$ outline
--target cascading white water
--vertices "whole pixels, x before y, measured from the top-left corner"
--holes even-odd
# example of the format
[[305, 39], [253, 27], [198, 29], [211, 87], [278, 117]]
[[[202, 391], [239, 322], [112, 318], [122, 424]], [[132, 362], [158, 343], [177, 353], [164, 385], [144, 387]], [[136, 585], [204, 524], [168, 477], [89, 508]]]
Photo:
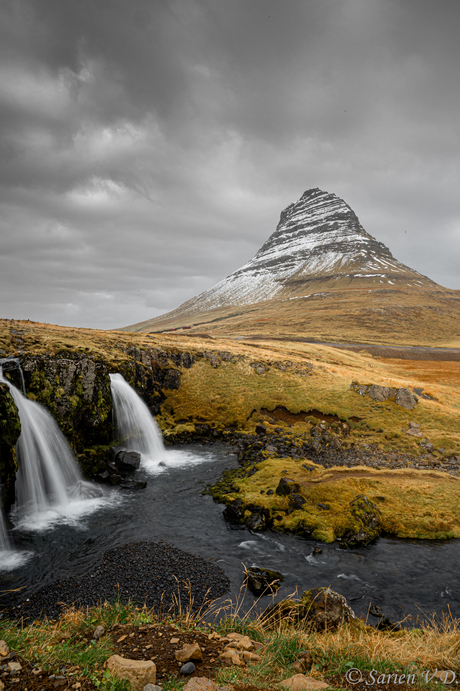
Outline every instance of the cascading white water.
[[[8, 552], [11, 548], [11, 544], [9, 539], [2, 507], [0, 505], [0, 556], [4, 552]], [[0, 479], [0, 491], [1, 489], [1, 477]]]
[[60, 518], [73, 519], [92, 510], [98, 506], [103, 493], [99, 487], [83, 480], [72, 451], [56, 422], [43, 406], [27, 398], [10, 382], [4, 377], [0, 366], [0, 381], [7, 384], [17, 408], [21, 424], [21, 434], [16, 445], [18, 460], [18, 469], [16, 477], [16, 504], [13, 512], [18, 526], [33, 529], [43, 528]]
[[147, 406], [133, 389], [120, 374], [110, 374], [112, 397], [117, 430], [117, 434], [128, 450], [140, 452], [141, 456], [141, 464], [144, 468], [154, 470], [165, 455], [165, 451], [160, 431]]

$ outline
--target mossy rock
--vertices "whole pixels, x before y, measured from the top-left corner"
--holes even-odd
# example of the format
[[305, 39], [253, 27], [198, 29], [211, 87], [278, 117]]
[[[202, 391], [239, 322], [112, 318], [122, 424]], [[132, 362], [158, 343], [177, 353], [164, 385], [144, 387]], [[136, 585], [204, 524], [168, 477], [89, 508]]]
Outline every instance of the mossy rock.
[[0, 383], [0, 472], [1, 494], [1, 503], [5, 510], [9, 509], [15, 501], [15, 480], [17, 468], [17, 460], [15, 448], [16, 443], [21, 433], [21, 425], [17, 408], [8, 387], [6, 383]]
[[366, 495], [359, 495], [350, 502], [350, 515], [355, 525], [352, 530], [348, 530], [342, 537], [342, 543], [347, 546], [358, 545], [366, 545], [380, 535], [382, 529], [381, 524], [381, 514], [378, 508], [374, 502], [370, 501]]
[[262, 619], [267, 626], [276, 626], [281, 620], [300, 623], [305, 628], [309, 630], [313, 629], [318, 631], [329, 630], [334, 630], [346, 623], [354, 624], [358, 621], [355, 614], [348, 604], [345, 597], [328, 587], [322, 587], [304, 591], [300, 600], [286, 599], [269, 606], [262, 614]]

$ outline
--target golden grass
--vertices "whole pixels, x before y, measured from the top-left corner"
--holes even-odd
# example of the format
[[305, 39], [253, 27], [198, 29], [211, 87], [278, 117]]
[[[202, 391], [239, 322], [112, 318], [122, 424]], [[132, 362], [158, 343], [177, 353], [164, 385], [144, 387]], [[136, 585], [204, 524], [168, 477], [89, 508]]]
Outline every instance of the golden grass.
[[[458, 420], [460, 405], [460, 389], [455, 378], [431, 376], [427, 386], [426, 371], [456, 372], [457, 363], [440, 363], [380, 360], [364, 352], [359, 353], [306, 343], [270, 341], [256, 343], [226, 339], [204, 339], [187, 336], [158, 335], [152, 338], [143, 333], [111, 332], [55, 326], [28, 322], [0, 320], [0, 355], [17, 355], [20, 350], [28, 355], [48, 354], [65, 356], [70, 352], [104, 360], [115, 372], [121, 363], [130, 360], [135, 348], [146, 351], [160, 348], [167, 352], [189, 352], [198, 358], [190, 369], [181, 369], [181, 387], [175, 391], [164, 390], [166, 398], [158, 420], [164, 429], [177, 426], [179, 420], [211, 422], [218, 427], [234, 425], [242, 429], [253, 430], [255, 423], [267, 417], [259, 413], [260, 409], [273, 410], [279, 405], [294, 413], [307, 412], [312, 409], [347, 420], [356, 417], [361, 419], [360, 423], [352, 425], [351, 441], [358, 443], [377, 443], [382, 450], [396, 450], [417, 454], [421, 451], [418, 440], [402, 432], [410, 420], [418, 423], [424, 436], [428, 437], [435, 446], [453, 454], [460, 452], [460, 427]], [[394, 387], [423, 388], [439, 401], [421, 399], [414, 410], [407, 411], [391, 402], [375, 403], [367, 396], [363, 398], [349, 388], [353, 379], [365, 384], [372, 383]], [[208, 352], [228, 351], [235, 362], [222, 360], [218, 368], [213, 368], [209, 359], [197, 357]], [[300, 421], [290, 429], [294, 434], [309, 433], [309, 421]], [[264, 362], [269, 370], [259, 375], [250, 363]], [[313, 376], [304, 376], [306, 362], [313, 363]], [[286, 365], [285, 372], [277, 367], [280, 363]]]
[[[304, 337], [321, 341], [387, 344], [460, 347], [460, 292], [439, 287], [433, 288], [385, 287], [368, 284], [365, 288], [335, 287], [321, 286], [305, 289], [304, 293], [311, 296], [307, 299], [291, 299], [287, 293], [284, 299], [270, 300], [254, 304], [219, 308], [202, 313], [187, 314], [180, 308], [159, 317], [124, 328], [133, 331], [154, 331], [193, 325], [189, 333], [208, 331], [214, 336], [223, 337], [258, 335], [264, 337]], [[316, 290], [320, 292], [319, 296], [310, 295]]]

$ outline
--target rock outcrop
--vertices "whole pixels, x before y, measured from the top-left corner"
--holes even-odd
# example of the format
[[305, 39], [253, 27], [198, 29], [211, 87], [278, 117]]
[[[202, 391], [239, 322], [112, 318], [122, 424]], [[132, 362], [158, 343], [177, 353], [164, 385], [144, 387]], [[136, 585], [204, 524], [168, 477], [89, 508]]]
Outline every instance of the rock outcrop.
[[408, 410], [412, 410], [418, 402], [418, 398], [417, 395], [406, 388], [395, 388], [372, 384], [368, 385], [359, 384], [359, 382], [353, 381], [350, 386], [350, 388], [363, 397], [367, 395], [375, 401], [378, 402], [384, 402], [391, 399], [395, 404]]
[[267, 607], [262, 616], [264, 621], [269, 625], [277, 625], [280, 619], [286, 619], [299, 622], [306, 628], [312, 628], [316, 630], [335, 630], [344, 623], [356, 620], [356, 616], [348, 604], [346, 598], [327, 586], [304, 591], [300, 600], [286, 599]]
[[21, 426], [17, 408], [12, 397], [7, 384], [0, 382], [0, 485], [1, 491], [0, 504], [7, 512], [15, 501], [15, 477], [17, 469], [17, 461], [15, 447], [16, 442], [21, 432]]

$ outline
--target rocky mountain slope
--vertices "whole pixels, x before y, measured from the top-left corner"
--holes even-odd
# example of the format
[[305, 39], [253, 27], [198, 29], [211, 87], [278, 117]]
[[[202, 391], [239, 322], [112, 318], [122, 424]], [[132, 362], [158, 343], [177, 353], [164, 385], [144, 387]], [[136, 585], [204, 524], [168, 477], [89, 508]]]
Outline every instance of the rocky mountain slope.
[[[139, 331], [191, 328], [197, 331], [211, 328], [221, 334], [244, 330], [245, 335], [269, 331], [287, 335], [302, 335], [307, 331], [315, 337], [338, 340], [340, 330], [344, 338], [365, 341], [383, 338], [380, 320], [398, 332], [404, 323], [418, 323], [424, 332], [430, 323], [431, 332], [443, 334], [446, 343], [459, 338], [460, 292], [446, 289], [395, 259], [388, 248], [365, 231], [353, 210], [336, 195], [314, 188], [305, 192], [300, 199], [282, 211], [277, 228], [253, 258], [242, 267], [207, 291], [189, 300], [172, 312], [125, 329]], [[320, 323], [324, 325], [325, 315], [336, 324], [332, 334], [316, 323], [320, 311]], [[368, 334], [355, 334], [363, 325], [364, 316], [365, 331], [381, 332], [370, 338]], [[387, 333], [383, 340], [390, 341]]]
[[290, 298], [303, 297], [304, 293], [319, 288], [334, 288], [366, 283], [416, 287], [436, 285], [433, 281], [397, 261], [386, 246], [379, 242], [365, 231], [352, 209], [339, 197], [315, 188], [305, 192], [298, 202], [292, 204], [282, 212], [277, 229], [249, 262], [209, 290], [183, 304], [178, 310], [184, 313], [194, 314], [225, 306], [250, 304], [277, 298]]

